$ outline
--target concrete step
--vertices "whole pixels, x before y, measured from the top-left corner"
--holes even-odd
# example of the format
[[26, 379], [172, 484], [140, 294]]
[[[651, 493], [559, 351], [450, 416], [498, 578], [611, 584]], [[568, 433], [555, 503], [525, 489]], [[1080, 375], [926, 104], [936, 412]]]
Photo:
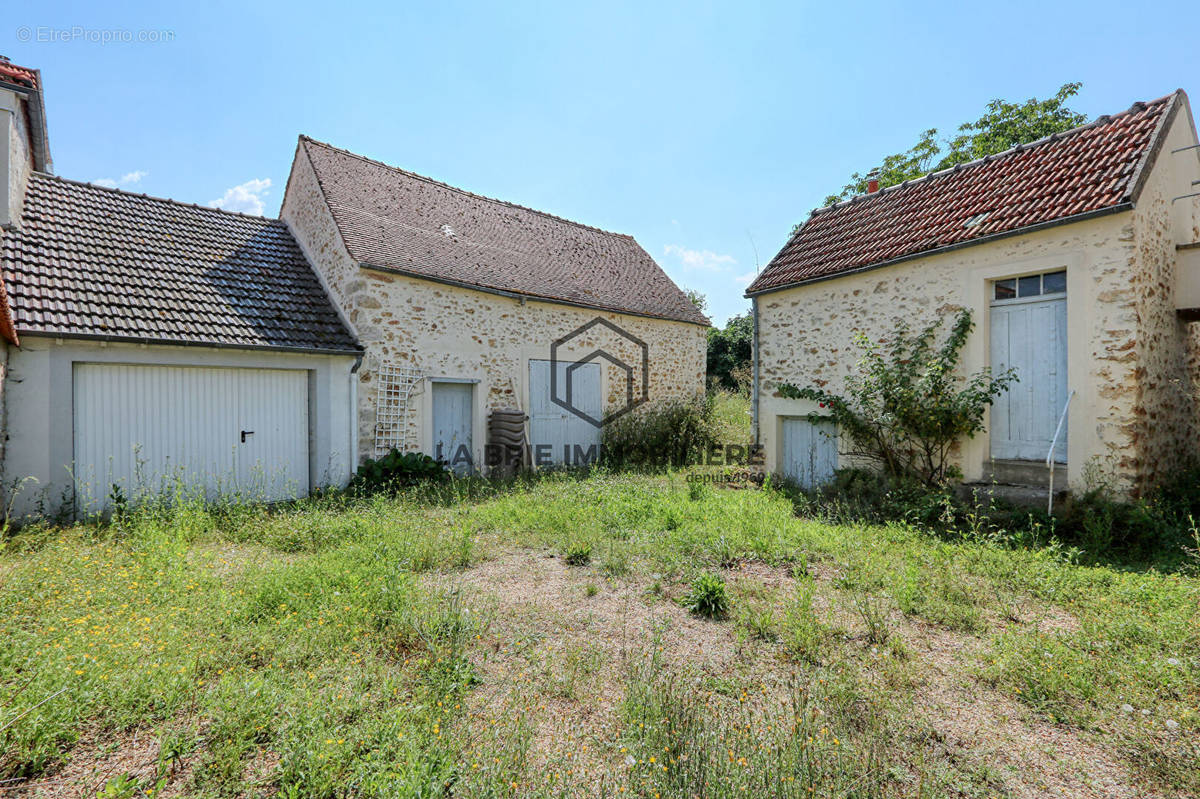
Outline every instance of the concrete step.
[[[1038, 487], [1044, 490], [1048, 486], [1049, 471], [1044, 461], [1000, 460], [992, 460], [985, 464], [983, 483], [994, 483], [1002, 485]], [[1067, 464], [1054, 464], [1054, 483], [1057, 488], [1065, 488], [1067, 484]]]
[[[999, 500], [1020, 507], [1045, 509], [1047, 501], [1047, 486], [1006, 485], [995, 483], [968, 483], [958, 486], [959, 496], [966, 502], [978, 508], [985, 508], [991, 504], [992, 500]], [[1059, 488], [1056, 480], [1055, 503], [1056, 507], [1064, 500], [1068, 491]]]

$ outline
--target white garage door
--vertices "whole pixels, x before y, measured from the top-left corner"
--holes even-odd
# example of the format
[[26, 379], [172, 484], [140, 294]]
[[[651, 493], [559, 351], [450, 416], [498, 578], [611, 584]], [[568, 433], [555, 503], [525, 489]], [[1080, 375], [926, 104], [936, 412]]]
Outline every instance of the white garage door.
[[805, 488], [812, 488], [828, 482], [833, 476], [838, 464], [836, 426], [832, 421], [820, 421], [814, 422], [802, 417], [790, 417], [782, 420], [782, 461], [784, 474]]
[[[530, 441], [536, 465], [564, 464], [582, 467], [594, 461], [599, 452], [600, 428], [556, 403], [551, 398], [551, 362], [547, 360], [530, 360]], [[576, 366], [571, 372], [571, 404], [594, 419], [602, 420], [601, 370], [600, 363], [588, 362]], [[555, 381], [559, 399], [567, 401], [567, 372], [572, 363], [560, 361], [555, 363], [557, 372]]]
[[300, 370], [180, 367], [101, 364], [76, 364], [74, 368], [74, 454], [77, 505], [84, 513], [103, 511], [117, 491], [131, 502], [145, 496], [182, 489], [193, 495], [203, 491], [208, 498], [237, 495], [254, 501], [273, 501], [306, 494], [309, 488], [307, 372]]

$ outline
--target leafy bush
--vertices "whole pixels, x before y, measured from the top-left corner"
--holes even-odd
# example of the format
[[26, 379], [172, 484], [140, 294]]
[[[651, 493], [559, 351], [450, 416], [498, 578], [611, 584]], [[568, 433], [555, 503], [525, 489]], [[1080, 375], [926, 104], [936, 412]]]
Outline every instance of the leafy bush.
[[939, 486], [960, 475], [949, 459], [953, 448], [963, 437], [972, 437], [983, 429], [983, 413], [1017, 378], [1012, 370], [994, 377], [988, 367], [964, 379], [956, 375], [961, 352], [974, 325], [969, 309], [960, 311], [945, 343], [935, 351], [934, 339], [941, 326], [941, 319], [913, 335], [903, 322], [886, 345], [859, 335], [856, 342], [863, 351], [856, 373], [846, 379], [846, 397], [818, 388], [780, 384], [779, 391], [785, 397], [815, 401], [828, 410], [851, 449], [847, 454], [876, 466], [891, 477], [916, 480], [927, 486]]
[[702, 461], [707, 449], [717, 441], [711, 403], [707, 397], [693, 400], [669, 400], [632, 412], [606, 425], [602, 431], [601, 458], [604, 464], [617, 468], [661, 468], [669, 466], [681, 466]]
[[400, 489], [423, 483], [439, 483], [449, 480], [450, 474], [433, 457], [417, 452], [402, 453], [395, 449], [378, 459], [368, 459], [361, 464], [349, 487], [350, 492], [362, 495], [383, 492], [394, 492]]
[[714, 327], [709, 330], [707, 341], [707, 378], [710, 386], [748, 395], [750, 390], [750, 378], [753, 336], [753, 315], [748, 312], [730, 318], [723, 329]]
[[1190, 549], [1197, 548], [1195, 520], [1200, 519], [1200, 467], [1180, 469], [1171, 481], [1134, 500], [1118, 500], [1104, 488], [1095, 488], [1057, 503], [1053, 516], [1048, 516], [1042, 503], [1034, 507], [1015, 505], [996, 498], [976, 499], [963, 490], [945, 486], [930, 487], [909, 479], [899, 479], [859, 469], [838, 470], [832, 481], [818, 489], [806, 490], [782, 480], [773, 485], [792, 500], [798, 515], [838, 524], [901, 522], [952, 539], [986, 540], [1012, 547], [1061, 547], [1082, 562], [1152, 565], [1171, 572], [1187, 565]]
[[717, 619], [725, 617], [729, 608], [729, 598], [725, 582], [720, 576], [710, 572], [705, 572], [692, 581], [689, 593], [685, 596], [683, 604], [692, 613], [709, 618]]

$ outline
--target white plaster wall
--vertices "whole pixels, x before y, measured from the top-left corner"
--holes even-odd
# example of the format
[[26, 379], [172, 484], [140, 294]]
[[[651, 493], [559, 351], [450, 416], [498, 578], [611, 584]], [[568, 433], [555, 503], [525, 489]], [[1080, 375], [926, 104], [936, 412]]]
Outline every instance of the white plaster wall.
[[8, 374], [9, 352], [16, 348], [6, 342], [1, 342], [0, 347], [0, 466], [4, 461], [6, 456], [8, 444], [8, 429], [7, 408]]
[[20, 348], [10, 348], [5, 388], [9, 431], [3, 474], [6, 495], [17, 489], [11, 503], [14, 519], [41, 512], [53, 514], [72, 508], [73, 496], [70, 468], [73, 458], [73, 364], [82, 362], [155, 365], [301, 369], [309, 371], [310, 401], [309, 475], [312, 486], [344, 486], [352, 474], [352, 370], [355, 359], [350, 356], [199, 347], [174, 347], [47, 338], [25, 334]]
[[[326, 284], [332, 297], [366, 351], [358, 389], [359, 456], [363, 458], [374, 456], [378, 371], [385, 362], [415, 368], [423, 378], [409, 408], [404, 449], [432, 451], [430, 380], [438, 377], [476, 380], [473, 441], [477, 463], [482, 458], [488, 409], [507, 407], [529, 408], [529, 359], [549, 359], [551, 343], [599, 315], [644, 341], [649, 349], [648, 387], [651, 401], [701, 395], [704, 389], [707, 328], [699, 325], [593, 310], [544, 301], [519, 299], [357, 266], [345, 249], [304, 151], [299, 147], [285, 195], [281, 215]], [[641, 352], [636, 346], [604, 329], [597, 329], [561, 350], [560, 358], [582, 358], [600, 347], [635, 367], [635, 386], [641, 386]], [[607, 362], [601, 372], [606, 411], [621, 405], [625, 375]]]

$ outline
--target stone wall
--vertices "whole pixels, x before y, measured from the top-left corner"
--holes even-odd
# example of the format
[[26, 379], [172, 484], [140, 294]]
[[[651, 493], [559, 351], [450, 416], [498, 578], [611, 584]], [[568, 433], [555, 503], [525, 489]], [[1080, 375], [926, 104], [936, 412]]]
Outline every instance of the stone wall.
[[[853, 340], [860, 331], [875, 341], [888, 338], [902, 321], [916, 330], [938, 319], [949, 321], [962, 307], [971, 309], [977, 326], [963, 352], [964, 370], [974, 372], [988, 365], [989, 288], [993, 280], [1066, 268], [1068, 275], [1068, 386], [1077, 390], [1068, 426], [1068, 467], [1071, 484], [1083, 484], [1085, 469], [1098, 468], [1113, 473], [1123, 489], [1133, 487], [1128, 463], [1120, 464], [1136, 442], [1136, 427], [1132, 425], [1137, 379], [1134, 296], [1130, 288], [1129, 269], [1135, 257], [1132, 214], [1121, 213], [763, 295], [758, 298], [760, 337], [760, 436], [770, 468], [779, 468], [779, 417], [816, 411], [804, 402], [778, 397], [779, 382], [818, 386], [841, 392], [859, 354]], [[989, 456], [987, 434], [963, 442], [957, 461], [967, 480], [982, 478]]]
[[[473, 290], [375, 269], [360, 269], [345, 250], [302, 150], [289, 181], [282, 214], [367, 352], [359, 374], [359, 458], [374, 455], [380, 370], [387, 365], [412, 367], [423, 378], [408, 408], [404, 439], [406, 449], [429, 451], [431, 443], [430, 377], [477, 380], [474, 445], [478, 454], [484, 442], [487, 410], [505, 406], [529, 410], [529, 360], [549, 359], [551, 343], [600, 316], [645, 342], [648, 347], [648, 387], [650, 400], [698, 396], [704, 389], [707, 328], [698, 325], [594, 310]], [[597, 327], [563, 347], [559, 358], [583, 358], [600, 348], [633, 366], [634, 387], [641, 388], [641, 348], [604, 327]], [[623, 404], [626, 385], [625, 372], [601, 360], [606, 411]]]
[[[760, 327], [760, 430], [769, 463], [778, 468], [778, 417], [813, 412], [807, 404], [778, 397], [778, 382], [815, 385], [841, 391], [858, 354], [852, 342], [857, 331], [877, 340], [887, 337], [902, 320], [917, 328], [970, 307], [978, 325], [964, 354], [964, 368], [973, 372], [988, 365], [988, 287], [992, 280], [1064, 268], [1068, 271], [1068, 387], [1077, 390], [1068, 425], [1068, 480], [1074, 488], [1101, 481], [1121, 493], [1139, 494], [1197, 455], [1200, 433], [1200, 332], [1177, 319], [1174, 294], [1178, 263], [1176, 244], [1200, 240], [1200, 203], [1172, 200], [1193, 190], [1191, 181], [1200, 179], [1200, 163], [1193, 154], [1171, 153], [1197, 140], [1186, 107], [1174, 119], [1133, 210], [760, 296], [758, 300]], [[983, 476], [989, 450], [986, 432], [961, 446], [958, 462], [969, 480]]]
[[1134, 348], [1128, 351], [1137, 364], [1132, 390], [1134, 401], [1130, 422], [1134, 444], [1120, 465], [1134, 476], [1135, 487], [1141, 492], [1161, 481], [1197, 455], [1197, 430], [1196, 407], [1189, 375], [1189, 335], [1188, 324], [1177, 319], [1175, 293], [1178, 264], [1176, 244], [1194, 241], [1195, 220], [1190, 216], [1191, 202], [1178, 206], [1172, 200], [1192, 191], [1191, 180], [1200, 179], [1200, 166], [1191, 152], [1171, 153], [1195, 141], [1186, 112], [1178, 113], [1153, 168], [1149, 173], [1133, 214], [1134, 252], [1129, 265], [1129, 286], [1127, 293], [1136, 320]]

